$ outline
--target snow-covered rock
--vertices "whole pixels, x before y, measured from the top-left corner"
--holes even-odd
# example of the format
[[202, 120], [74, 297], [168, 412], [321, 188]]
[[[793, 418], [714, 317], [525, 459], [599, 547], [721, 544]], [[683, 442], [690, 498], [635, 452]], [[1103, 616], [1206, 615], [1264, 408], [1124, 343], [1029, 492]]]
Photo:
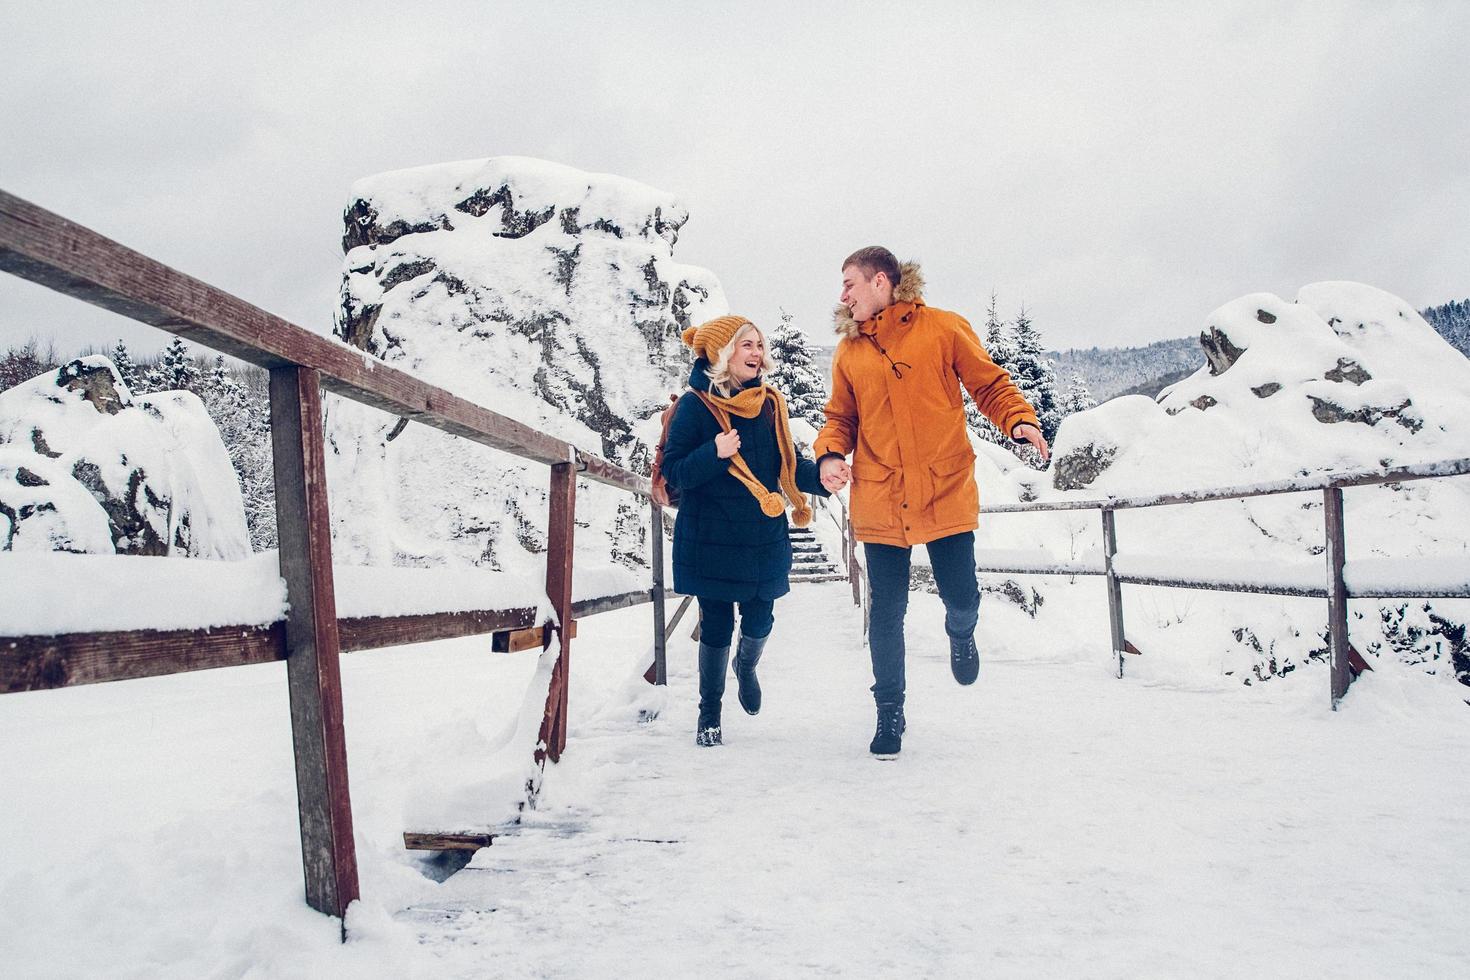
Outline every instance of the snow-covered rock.
[[[678, 335], [685, 326], [726, 312], [723, 292], [711, 272], [674, 261], [672, 249], [689, 214], [672, 196], [628, 179], [517, 157], [500, 157], [391, 172], [357, 182], [346, 214], [345, 261], [336, 333], [346, 342], [428, 381], [639, 472], [647, 472], [655, 430], [648, 426], [683, 382], [689, 361]], [[544, 549], [546, 469], [416, 425], [400, 429], [392, 418], [333, 398], [328, 410], [334, 533], [340, 555], [363, 563], [432, 565], [460, 561], [508, 569]], [[644, 512], [629, 495], [608, 488], [584, 486], [578, 501], [579, 545], [605, 564], [610, 554], [630, 563], [643, 553]]]
[[198, 398], [189, 392], [162, 392], [134, 398], [108, 358], [93, 355], [76, 360], [0, 394], [0, 542], [6, 550], [43, 550], [242, 559], [250, 554], [238, 481], [218, 432]]
[[[1246, 295], [1209, 314], [1199, 336], [1203, 354], [1198, 371], [1161, 392], [1157, 404], [1144, 396], [1124, 396], [1068, 418], [1057, 432], [1051, 478], [1041, 489], [1041, 499], [1092, 498], [1244, 484], [1329, 472], [1470, 457], [1470, 362], [1440, 337], [1409, 304], [1376, 288], [1356, 283], [1328, 282], [1303, 287], [1293, 303], [1268, 293]], [[1254, 561], [1284, 567], [1325, 561], [1322, 495], [1294, 494], [1205, 504], [1124, 511], [1118, 515], [1119, 552], [1169, 556], [1205, 575], [1216, 562]], [[1215, 662], [1241, 677], [1273, 677], [1325, 656], [1325, 616], [1321, 601], [1211, 595], [1187, 601], [1193, 633], [1172, 612], [1159, 615], [1158, 623], [1171, 629], [1169, 646], [1188, 633], [1190, 650], [1220, 650]], [[1425, 567], [1470, 560], [1470, 477], [1350, 489], [1345, 496], [1348, 559], [1399, 559]], [[1466, 602], [1457, 600], [1414, 601], [1415, 630], [1389, 628], [1404, 621], [1404, 601], [1383, 600], [1375, 611], [1368, 600], [1354, 603], [1354, 644], [1365, 653], [1416, 646], [1417, 656], [1470, 678], [1470, 652], [1443, 638], [1466, 621]], [[1078, 551], [1079, 530], [1097, 547], [1096, 512], [992, 518], [983, 529], [986, 544], [997, 548], [1042, 547], [1064, 558]], [[1128, 635], [1143, 648], [1144, 617], [1134, 616]], [[1435, 631], [1430, 614], [1451, 624]]]

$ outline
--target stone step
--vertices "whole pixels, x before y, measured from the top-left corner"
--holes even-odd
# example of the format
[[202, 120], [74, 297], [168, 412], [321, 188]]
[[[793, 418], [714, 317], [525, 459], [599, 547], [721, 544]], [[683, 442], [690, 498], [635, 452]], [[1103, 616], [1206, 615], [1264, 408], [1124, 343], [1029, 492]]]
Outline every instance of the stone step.
[[847, 581], [846, 576], [838, 573], [823, 574], [801, 575], [792, 573], [789, 577], [790, 583], [819, 583], [826, 582]]

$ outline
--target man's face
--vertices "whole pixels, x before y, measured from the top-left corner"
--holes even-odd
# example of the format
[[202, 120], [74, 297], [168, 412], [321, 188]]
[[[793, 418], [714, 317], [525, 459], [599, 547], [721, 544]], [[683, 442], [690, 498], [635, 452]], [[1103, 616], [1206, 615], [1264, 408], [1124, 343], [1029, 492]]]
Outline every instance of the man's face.
[[870, 319], [887, 307], [891, 300], [891, 291], [888, 287], [886, 275], [877, 272], [869, 279], [858, 265], [847, 265], [842, 271], [843, 287], [839, 302], [849, 309], [854, 319], [860, 323]]

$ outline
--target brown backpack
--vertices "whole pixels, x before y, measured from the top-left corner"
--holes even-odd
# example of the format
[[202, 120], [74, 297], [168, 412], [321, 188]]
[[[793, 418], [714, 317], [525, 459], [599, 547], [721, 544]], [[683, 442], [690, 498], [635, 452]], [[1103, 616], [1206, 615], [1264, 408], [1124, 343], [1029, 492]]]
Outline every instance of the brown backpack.
[[662, 431], [655, 449], [651, 470], [651, 496], [655, 504], [661, 507], [678, 506], [678, 489], [670, 487], [662, 471], [666, 444], [668, 439], [670, 425], [676, 410], [679, 398], [679, 394], [670, 394], [670, 405], [663, 410], [661, 418]]
[[[655, 448], [651, 471], [651, 496], [655, 504], [661, 507], [677, 507], [679, 502], [679, 493], [677, 489], [670, 487], [662, 471], [670, 426], [680, 398], [680, 394], [670, 394], [670, 405], [663, 410], [661, 417], [661, 435]], [[728, 420], [722, 419], [706, 396], [701, 395], [701, 400], [720, 421], [724, 430], [729, 431]]]

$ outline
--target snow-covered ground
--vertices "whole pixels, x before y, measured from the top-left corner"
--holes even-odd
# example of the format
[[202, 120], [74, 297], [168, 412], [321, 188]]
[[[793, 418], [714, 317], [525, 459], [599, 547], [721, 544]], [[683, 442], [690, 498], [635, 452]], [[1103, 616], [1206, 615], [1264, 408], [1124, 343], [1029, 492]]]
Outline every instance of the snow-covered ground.
[[[1470, 839], [1453, 827], [1470, 807], [1462, 757], [1467, 710], [1453, 686], [1390, 662], [1354, 686], [1340, 713], [1327, 711], [1325, 667], [1307, 663], [1290, 682], [1244, 686], [1211, 668], [1180, 673], [1163, 658], [1131, 658], [1126, 680], [1111, 677], [1101, 587], [1092, 579], [1070, 604], [1053, 599], [1033, 621], [1012, 605], [986, 599], [980, 632], [985, 664], [973, 689], [950, 680], [936, 598], [918, 592], [910, 604], [909, 729], [899, 761], [875, 763], [865, 749], [873, 725], [860, 621], [844, 583], [801, 587], [778, 605], [776, 633], [762, 667], [766, 710], [750, 719], [727, 697], [725, 748], [694, 747], [693, 645], [683, 628], [671, 648], [668, 692], [630, 684], [650, 649], [648, 606], [586, 619], [573, 649], [570, 743], [562, 764], [549, 771], [540, 809], [456, 875], [437, 883], [430, 860], [402, 850], [400, 834], [418, 814], [498, 760], [514, 761], [531, 748], [505, 741], [536, 657], [490, 655], [478, 638], [348, 656], [343, 663], [349, 760], [363, 899], [348, 915], [348, 943], [302, 900], [284, 667], [267, 665], [0, 698], [0, 841], [0, 971], [8, 976], [297, 977], [712, 975], [1456, 976], [1470, 972], [1470, 942], [1461, 926], [1470, 878]], [[1126, 590], [1136, 621], [1150, 591]], [[660, 707], [656, 721], [639, 723], [639, 708]]]

